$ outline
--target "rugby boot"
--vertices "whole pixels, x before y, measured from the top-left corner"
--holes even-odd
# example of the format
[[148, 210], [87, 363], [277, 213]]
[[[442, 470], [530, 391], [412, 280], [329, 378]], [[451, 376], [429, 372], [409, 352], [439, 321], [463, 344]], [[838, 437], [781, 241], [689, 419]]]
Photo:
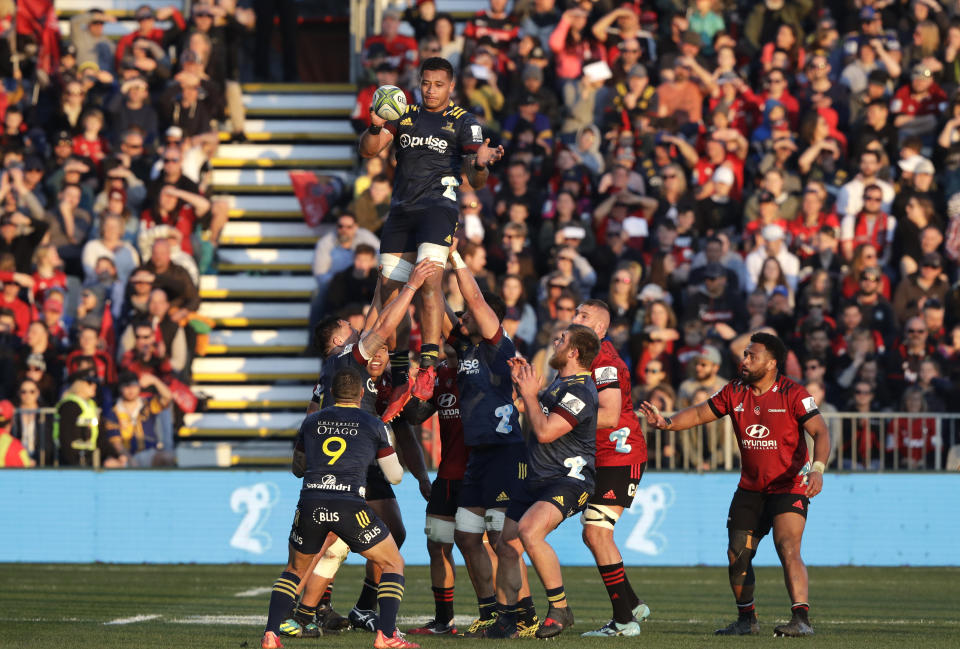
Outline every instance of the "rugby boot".
[[461, 635], [466, 638], [482, 638], [485, 630], [493, 626], [498, 616], [498, 612], [494, 611], [493, 616], [487, 619], [477, 619], [473, 621], [466, 631], [464, 631]]
[[304, 624], [294, 618], [289, 618], [281, 623], [279, 629], [279, 636], [299, 638], [313, 638], [320, 637], [322, 634], [320, 627], [312, 621], [308, 623]]
[[505, 614], [497, 617], [495, 623], [483, 630], [482, 637], [486, 639], [515, 639], [519, 637], [519, 630], [518, 625], [515, 620], [508, 618]]
[[316, 619], [318, 626], [322, 629], [332, 631], [341, 631], [350, 627], [350, 621], [346, 618], [338, 613], [328, 603], [318, 606], [316, 613]]
[[432, 619], [424, 625], [407, 631], [408, 634], [423, 635], [456, 635], [457, 629], [453, 624], [452, 620], [445, 623]]
[[418, 372], [412, 388], [411, 394], [413, 397], [425, 402], [430, 400], [433, 395], [436, 383], [436, 369], [433, 365], [426, 367], [421, 367]]
[[382, 631], [378, 629], [374, 645], [374, 649], [419, 649], [420, 645], [406, 640], [399, 630], [395, 629], [393, 636], [389, 637], [385, 636]]
[[261, 649], [283, 649], [284, 645], [279, 640], [276, 634], [271, 631], [266, 631], [263, 636], [261, 642]]
[[535, 633], [536, 638], [543, 639], [555, 637], [561, 634], [564, 629], [574, 626], [574, 617], [571, 608], [569, 606], [562, 608], [549, 607], [547, 615]]
[[411, 378], [407, 383], [393, 386], [391, 392], [388, 403], [381, 417], [382, 421], [388, 423], [397, 417], [411, 399], [414, 382]]
[[643, 602], [640, 602], [637, 606], [632, 609], [632, 614], [634, 618], [637, 622], [642, 622], [650, 616], [651, 612], [650, 608]]
[[803, 620], [796, 616], [794, 616], [789, 623], [774, 627], [774, 637], [802, 637], [814, 635], [814, 631], [808, 620]]
[[354, 607], [348, 615], [349, 621], [353, 628], [372, 632], [376, 632], [379, 625], [379, 619], [374, 610], [364, 610]]
[[539, 619], [535, 614], [531, 619], [527, 620], [522, 619], [517, 622], [518, 636], [520, 638], [531, 638], [535, 637], [535, 634], [540, 625]]
[[624, 624], [618, 623], [614, 620], [610, 620], [608, 623], [596, 630], [583, 633], [580, 637], [617, 637], [619, 636], [632, 637], [640, 635], [641, 631], [640, 625], [636, 620], [632, 620]]
[[755, 616], [751, 618], [739, 618], [724, 628], [715, 630], [715, 635], [753, 635], [759, 633], [759, 627], [758, 620]]

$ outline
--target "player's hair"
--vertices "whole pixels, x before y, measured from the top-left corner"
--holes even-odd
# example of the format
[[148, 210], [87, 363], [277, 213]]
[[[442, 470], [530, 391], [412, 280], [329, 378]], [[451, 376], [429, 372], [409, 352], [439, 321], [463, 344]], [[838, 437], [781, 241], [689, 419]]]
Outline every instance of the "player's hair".
[[488, 305], [494, 312], [498, 321], [502, 323], [506, 313], [506, 305], [503, 299], [497, 294], [487, 291], [483, 291], [482, 294], [484, 299]]
[[332, 379], [331, 391], [335, 401], [340, 402], [355, 402], [361, 399], [363, 391], [363, 380], [361, 375], [355, 368], [349, 367], [345, 367], [337, 372]]
[[595, 308], [606, 312], [608, 316], [612, 315], [609, 305], [604, 301], [600, 299], [589, 299], [583, 302], [582, 302], [581, 306], [586, 306]]
[[449, 61], [441, 57], [431, 57], [424, 60], [420, 65], [419, 74], [421, 78], [422, 78], [425, 71], [441, 70], [447, 72], [448, 78], [452, 80], [455, 76], [453, 67]]
[[324, 357], [328, 355], [332, 346], [331, 344], [333, 336], [340, 327], [340, 318], [336, 316], [329, 316], [317, 324], [314, 330], [313, 342], [316, 350]]
[[572, 348], [577, 350], [579, 355], [579, 361], [582, 367], [589, 369], [600, 350], [600, 342], [595, 332], [591, 329], [582, 325], [572, 324], [567, 327], [567, 341]]
[[787, 357], [787, 349], [783, 342], [775, 335], [764, 332], [757, 332], [750, 337], [750, 342], [763, 345], [768, 352], [772, 355], [776, 362], [777, 371], [783, 373]]

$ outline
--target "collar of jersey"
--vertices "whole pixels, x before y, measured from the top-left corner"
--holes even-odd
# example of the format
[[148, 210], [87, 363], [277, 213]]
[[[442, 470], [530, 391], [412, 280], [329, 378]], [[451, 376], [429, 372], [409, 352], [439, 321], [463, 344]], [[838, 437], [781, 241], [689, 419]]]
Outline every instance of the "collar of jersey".
[[360, 406], [352, 404], [339, 403], [335, 403], [334, 406], [337, 407], [356, 408], [360, 408]]

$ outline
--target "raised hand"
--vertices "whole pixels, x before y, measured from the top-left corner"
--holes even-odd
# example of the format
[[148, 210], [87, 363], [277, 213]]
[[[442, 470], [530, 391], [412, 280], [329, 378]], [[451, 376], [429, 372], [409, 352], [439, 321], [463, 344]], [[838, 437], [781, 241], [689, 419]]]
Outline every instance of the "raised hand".
[[479, 148], [477, 152], [476, 164], [479, 166], [486, 166], [501, 159], [505, 152], [504, 147], [499, 144], [496, 148], [492, 148], [489, 146], [490, 140], [488, 137]]
[[414, 289], [419, 289], [425, 281], [443, 270], [443, 265], [431, 259], [422, 259], [415, 267], [407, 283]]

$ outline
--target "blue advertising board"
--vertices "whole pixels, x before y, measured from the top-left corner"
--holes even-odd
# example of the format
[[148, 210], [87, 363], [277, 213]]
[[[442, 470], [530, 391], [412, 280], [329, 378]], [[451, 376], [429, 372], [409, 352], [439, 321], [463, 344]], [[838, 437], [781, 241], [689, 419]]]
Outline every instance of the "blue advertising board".
[[[7, 470], [0, 473], [0, 562], [87, 562], [220, 563], [239, 562], [281, 564], [287, 559], [287, 538], [299, 491], [299, 480], [283, 471], [153, 471]], [[808, 565], [932, 566], [960, 564], [956, 541], [960, 533], [960, 519], [951, 512], [960, 498], [960, 474], [827, 474], [824, 492], [812, 501], [802, 550]], [[649, 472], [644, 477], [632, 508], [624, 513], [615, 531], [627, 565], [726, 565], [726, 514], [739, 476], [731, 473], [695, 474]], [[428, 564], [423, 528], [425, 504], [409, 475], [397, 489], [407, 530], [407, 540], [402, 550], [407, 564]], [[592, 556], [581, 542], [579, 520], [567, 520], [549, 539], [568, 565], [593, 565]], [[779, 565], [771, 541], [762, 542], [756, 565]]]

